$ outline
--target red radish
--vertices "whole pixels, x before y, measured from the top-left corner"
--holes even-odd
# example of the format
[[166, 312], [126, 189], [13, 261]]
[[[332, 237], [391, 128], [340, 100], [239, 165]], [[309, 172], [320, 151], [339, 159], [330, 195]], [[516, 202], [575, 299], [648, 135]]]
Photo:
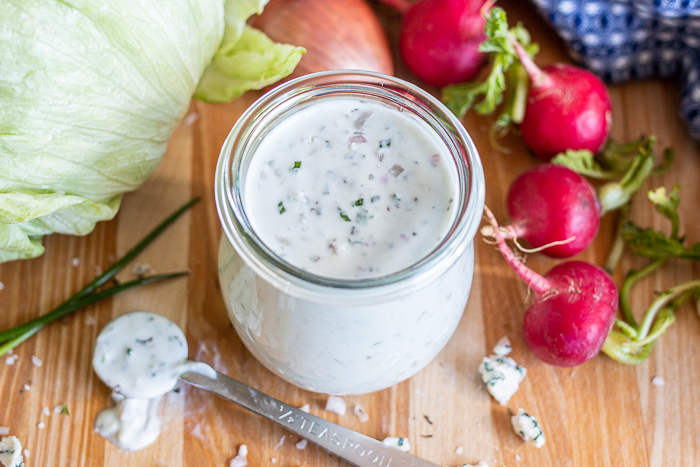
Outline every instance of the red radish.
[[[593, 240], [597, 232], [601, 216], [607, 212], [619, 208], [628, 203], [630, 199], [653, 172], [655, 159], [653, 149], [654, 137], [635, 143], [636, 154], [630, 160], [627, 170], [618, 181], [609, 182], [599, 187], [597, 192], [584, 177], [560, 163], [570, 163], [576, 167], [575, 154], [570, 154], [571, 159], [558, 160], [557, 164], [548, 163], [535, 166], [524, 173], [513, 182], [508, 192], [507, 203], [511, 224], [501, 228], [501, 235], [510, 239], [524, 238], [532, 247], [548, 256], [558, 258], [570, 257], [584, 250]], [[495, 236], [490, 227], [486, 226], [482, 231], [482, 235]], [[602, 176], [607, 174], [603, 171], [591, 168], [589, 172], [595, 172]]]
[[525, 343], [538, 358], [551, 365], [569, 367], [581, 364], [595, 356], [601, 349], [612, 327], [618, 303], [618, 291], [610, 276], [599, 267], [580, 261], [568, 261], [555, 266], [545, 276], [541, 276], [525, 266], [508, 247], [492, 212], [486, 206], [484, 211], [493, 229], [499, 249], [510, 266], [528, 285], [534, 292], [534, 300], [525, 313], [523, 324], [523, 331]]
[[381, 0], [400, 10], [404, 15], [400, 38], [400, 49], [404, 62], [417, 76], [429, 84], [441, 87], [469, 80], [481, 69], [485, 61], [485, 55], [477, 49], [486, 38], [484, 31], [485, 20], [482, 9], [488, 0], [419, 0], [413, 3], [403, 0]]
[[591, 72], [571, 65], [559, 64], [550, 65], [542, 69], [538, 68], [523, 47], [513, 38], [511, 42], [515, 48], [521, 63], [530, 77], [530, 86], [525, 114], [519, 126], [524, 142], [538, 157], [548, 161], [558, 154], [570, 150], [586, 149], [596, 154], [605, 143], [612, 123], [612, 114], [610, 98], [604, 84]]
[[584, 250], [593, 240], [598, 230], [602, 207], [601, 203], [594, 189], [583, 176], [563, 166], [552, 164], [541, 164], [530, 169], [515, 180], [509, 190], [507, 200], [508, 211], [512, 225], [504, 227], [510, 238], [524, 238], [534, 249], [554, 244], [541, 251], [548, 256], [559, 258], [570, 257]]

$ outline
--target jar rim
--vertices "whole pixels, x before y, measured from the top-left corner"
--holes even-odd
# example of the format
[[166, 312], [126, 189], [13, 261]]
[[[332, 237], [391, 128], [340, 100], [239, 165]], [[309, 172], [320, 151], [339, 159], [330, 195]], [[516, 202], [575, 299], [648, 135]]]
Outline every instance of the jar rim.
[[[473, 238], [479, 225], [485, 197], [483, 168], [474, 143], [459, 120], [439, 100], [420, 88], [404, 80], [373, 72], [353, 70], [336, 70], [306, 75], [278, 86], [257, 99], [239, 118], [223, 144], [216, 170], [216, 204], [224, 233], [244, 262], [266, 281], [292, 294], [309, 299], [324, 297], [330, 287], [334, 292], [334, 298], [357, 298], [359, 289], [366, 296], [386, 296], [427, 283], [438, 276], [462, 254]], [[383, 276], [359, 279], [339, 279], [309, 273], [286, 262], [273, 253], [257, 236], [247, 220], [240, 197], [239, 174], [247, 146], [262, 138], [256, 135], [276, 117], [311, 98], [323, 98], [336, 97], [343, 92], [369, 96], [379, 102], [386, 101], [417, 112], [419, 117], [429, 117], [431, 125], [443, 140], [455, 162], [460, 196], [459, 203], [455, 203], [458, 212], [450, 229], [442, 240], [430, 253], [408, 267]]]

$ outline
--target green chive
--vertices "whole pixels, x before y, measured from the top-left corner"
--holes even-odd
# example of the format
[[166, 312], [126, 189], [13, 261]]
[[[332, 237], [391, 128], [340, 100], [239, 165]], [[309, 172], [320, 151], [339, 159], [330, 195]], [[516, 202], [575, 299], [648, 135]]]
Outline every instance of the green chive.
[[354, 202], [354, 206], [362, 206], [363, 204], [363, 198], [361, 198], [359, 199]]
[[133, 281], [111, 287], [99, 292], [94, 291], [111, 279], [158, 237], [162, 232], [199, 200], [198, 196], [184, 205], [168, 217], [133, 248], [101, 275], [49, 313], [27, 323], [0, 333], [0, 355], [4, 355], [47, 325], [55, 320], [72, 313], [79, 309], [120, 292], [134, 287], [164, 280], [188, 274], [188, 272], [165, 274], [141, 278]]

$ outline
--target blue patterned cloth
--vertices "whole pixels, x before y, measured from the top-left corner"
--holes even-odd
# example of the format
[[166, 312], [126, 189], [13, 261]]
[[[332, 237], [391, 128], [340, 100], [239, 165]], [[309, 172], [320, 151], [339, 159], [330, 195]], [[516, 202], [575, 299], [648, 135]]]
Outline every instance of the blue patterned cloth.
[[681, 85], [681, 101], [680, 112], [694, 137], [700, 140], [700, 0], [533, 0], [540, 11], [568, 44], [572, 57], [608, 82], [615, 82], [652, 77], [678, 77]]

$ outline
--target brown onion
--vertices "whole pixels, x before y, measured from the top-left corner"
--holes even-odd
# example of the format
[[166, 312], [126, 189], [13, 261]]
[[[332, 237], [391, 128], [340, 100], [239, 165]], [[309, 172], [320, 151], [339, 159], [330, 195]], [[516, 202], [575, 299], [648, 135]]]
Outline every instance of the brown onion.
[[338, 69], [358, 69], [393, 74], [393, 67], [388, 40], [373, 10], [362, 0], [270, 0], [261, 15], [253, 20], [253, 26], [262, 30], [276, 41], [305, 47], [307, 51], [291, 76], [296, 77], [315, 72]]

